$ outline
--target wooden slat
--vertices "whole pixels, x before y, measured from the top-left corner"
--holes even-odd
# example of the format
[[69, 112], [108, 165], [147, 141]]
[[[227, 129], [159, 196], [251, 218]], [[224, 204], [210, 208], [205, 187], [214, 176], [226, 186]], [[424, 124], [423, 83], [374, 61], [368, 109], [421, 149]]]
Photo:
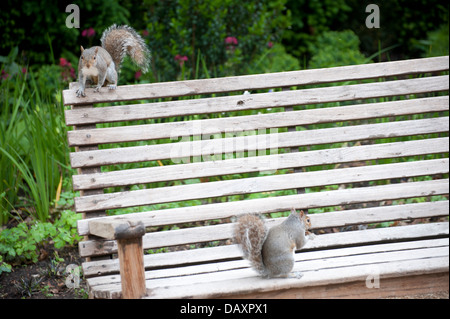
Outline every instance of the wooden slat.
[[[448, 212], [448, 201], [413, 204], [396, 206], [385, 206], [334, 212], [325, 214], [315, 215], [311, 215], [313, 229], [332, 227], [341, 227], [349, 225], [367, 223], [373, 223], [385, 221], [424, 217], [439, 216]], [[132, 220], [142, 220], [146, 227], [167, 225], [179, 223], [181, 217], [181, 223], [194, 222], [215, 219], [228, 218], [240, 213], [235, 211], [228, 212], [223, 210], [214, 211], [208, 206], [204, 206], [200, 211], [196, 211], [194, 207], [181, 208], [169, 210], [138, 213], [116, 216], [103, 217], [107, 219]], [[80, 220], [78, 223], [78, 231], [79, 235], [89, 235], [89, 220]], [[282, 218], [277, 220], [283, 220]]]
[[188, 134], [193, 135], [209, 135], [219, 133], [241, 133], [245, 131], [325, 123], [376, 118], [387, 116], [396, 116], [430, 112], [445, 111], [449, 109], [449, 96], [396, 101], [380, 103], [363, 104], [339, 107], [313, 109], [300, 111], [264, 114], [227, 118], [178, 122], [106, 128], [101, 128], [83, 131], [68, 131], [69, 146], [139, 141], [166, 138], [177, 139]]
[[[375, 265], [386, 262], [392, 262], [418, 259], [448, 257], [448, 239], [438, 239], [414, 242], [382, 244], [360, 247], [345, 248], [339, 249], [305, 252], [296, 255], [296, 264], [293, 270], [305, 273], [312, 271], [319, 271], [322, 269], [337, 269], [348, 266], [358, 266], [358, 264], [370, 264]], [[179, 285], [185, 286], [184, 280], [196, 280], [192, 278], [186, 276], [198, 276], [198, 284], [208, 282], [207, 277], [211, 278], [209, 281], [226, 281], [238, 278], [252, 277], [261, 282], [269, 282], [266, 280], [261, 280], [254, 272], [249, 269], [245, 261], [238, 261], [234, 262], [227, 262], [161, 270], [146, 272], [146, 278], [151, 288], [156, 289], [162, 285], [167, 289]], [[88, 279], [90, 286], [100, 290], [109, 289], [105, 285], [117, 284], [120, 282], [118, 276], [107, 276], [104, 277]], [[239, 270], [236, 274], [227, 271]], [[216, 272], [220, 270], [221, 276]], [[367, 267], [372, 269], [377, 266]], [[281, 278], [280, 282], [286, 281]], [[212, 278], [213, 274], [216, 278]]]
[[[323, 227], [327, 228], [332, 227], [340, 227], [357, 224], [367, 224], [391, 221], [404, 220], [418, 218], [426, 218], [444, 216], [448, 216], [448, 212], [449, 206], [448, 201], [444, 201], [419, 205], [405, 206], [407, 205], [376, 207], [379, 209], [364, 209], [311, 215], [311, 219], [314, 229]], [[233, 235], [233, 224], [220, 224], [222, 225], [207, 226], [182, 229], [178, 230], [150, 233], [145, 236], [144, 243], [148, 249], [200, 243], [231, 239]], [[271, 227], [282, 222], [285, 218], [278, 218], [274, 220], [267, 220], [267, 225]], [[324, 248], [324, 243], [313, 247], [317, 248]], [[431, 211], [424, 211], [419, 209], [428, 209], [426, 208], [436, 209]], [[330, 226], [325, 223], [331, 221]], [[379, 215], [372, 215], [377, 212]]]
[[449, 159], [442, 160], [409, 162], [381, 165], [377, 165], [329, 170], [308, 172], [233, 180], [183, 185], [114, 193], [80, 197], [75, 199], [76, 210], [82, 212], [90, 210], [109, 209], [145, 205], [150, 205], [158, 203], [167, 203], [179, 201], [246, 194], [266, 192], [281, 190], [340, 184], [387, 179], [448, 173]]
[[183, 115], [202, 114], [255, 109], [324, 103], [333, 102], [352, 101], [356, 100], [424, 93], [449, 90], [449, 76], [437, 76], [431, 77], [375, 83], [308, 89], [256, 94], [187, 100], [168, 102], [162, 102], [129, 106], [118, 106], [111, 108], [100, 108], [93, 111], [85, 111], [77, 114], [75, 122], [67, 122], [70, 118], [69, 114], [66, 115], [66, 125], [75, 125], [79, 122], [92, 122], [92, 118], [97, 119], [92, 123], [98, 123], [118, 121], [126, 121], [142, 117], [142, 113], [147, 114], [152, 113], [152, 118], [158, 118]]
[[[170, 269], [185, 269], [190, 265], [235, 260], [232, 266], [226, 269], [249, 267], [248, 261], [242, 260], [236, 260], [242, 258], [242, 252], [237, 245], [220, 246], [171, 252], [160, 254], [154, 254], [144, 255], [144, 262], [146, 270], [155, 269], [153, 273], [153, 278], [162, 278], [171, 276], [172, 272]], [[301, 250], [300, 253], [295, 255], [297, 261], [305, 261], [320, 258], [326, 258], [364, 253], [369, 249], [374, 252], [388, 251], [392, 249], [393, 244], [378, 244], [376, 248], [367, 245], [341, 248], [310, 250], [309, 251]], [[119, 272], [119, 263], [117, 259], [112, 259], [107, 261], [100, 261], [86, 262], [82, 264], [83, 270], [84, 277], [103, 276]], [[440, 247], [448, 245], [449, 238], [438, 239], [418, 240], [397, 243], [393, 246], [405, 249], [435, 247]], [[320, 235], [322, 243], [330, 243], [342, 233], [336, 234], [326, 234]], [[364, 238], [364, 231], [352, 231], [350, 234], [357, 238]], [[382, 232], [370, 237], [373, 242], [378, 234], [382, 238], [386, 238], [387, 227]], [[92, 279], [91, 282], [98, 284], [106, 280], [105, 278]], [[436, 227], [431, 228], [427, 227], [427, 231], [431, 229], [433, 235], [440, 233], [442, 231], [436, 231]], [[416, 226], [405, 226], [408, 230], [413, 231], [417, 230]], [[182, 273], [178, 272], [177, 275], [188, 274], [186, 271]], [[157, 269], [163, 269], [159, 274]], [[369, 234], [373, 231], [369, 229]], [[331, 238], [324, 240], [327, 237]]]
[[[363, 126], [338, 127], [311, 131], [290, 132], [278, 135], [274, 134], [237, 137], [231, 137], [223, 139], [213, 139], [200, 141], [175, 143], [106, 149], [72, 153], [70, 159], [72, 168], [98, 166], [169, 159], [179, 163], [192, 156], [202, 156], [204, 160], [218, 160], [212, 155], [220, 155], [219, 159], [223, 158], [221, 154], [271, 149], [276, 153], [278, 148], [342, 142], [388, 137], [391, 131], [393, 137], [430, 133], [444, 132], [448, 131], [448, 121], [445, 117], [404, 123], [400, 122], [375, 124]], [[408, 128], [408, 124], [414, 127]], [[383, 132], [384, 128], [389, 131]]]
[[[223, 271], [217, 279], [217, 273], [202, 276], [186, 277], [179, 281], [172, 287], [165, 286], [163, 282], [159, 283], [154, 280], [147, 281], [147, 286], [150, 290], [153, 283], [158, 285], [147, 298], [180, 298], [188, 296], [190, 298], [227, 298], [241, 294], [250, 294], [251, 298], [256, 298], [259, 292], [282, 292], [288, 289], [299, 288], [311, 286], [324, 286], [328, 287], [337, 284], [359, 281], [364, 290], [368, 290], [365, 286], [365, 280], [374, 273], [374, 268], [366, 264], [353, 265], [334, 268], [332, 261], [328, 262], [329, 268], [305, 272], [301, 280], [295, 279], [273, 279], [269, 281], [265, 281], [242, 270], [229, 271], [233, 277], [223, 280], [224, 275]], [[421, 258], [395, 261], [396, 253], [391, 253], [384, 261], [377, 264], [377, 269], [383, 282], [383, 278], [417, 276], [432, 273], [447, 273], [449, 260], [448, 256], [431, 258], [425, 255]], [[118, 289], [108, 289], [111, 294], [118, 296]], [[394, 261], [388, 260], [392, 256]], [[349, 261], [353, 259], [348, 256]], [[198, 283], [196, 279], [201, 279]]]
[[[448, 152], [448, 138], [441, 138], [439, 139], [424, 140], [374, 145], [335, 149], [314, 151], [308, 152], [309, 157], [301, 156], [305, 154], [299, 153], [283, 154], [273, 159], [278, 161], [271, 168], [282, 168], [295, 167], [301, 164], [305, 167], [310, 165], [341, 163], [351, 161], [359, 161], [363, 160], [411, 156], [435, 152], [439, 153], [444, 152]], [[230, 168], [227, 164], [240, 164], [243, 161], [235, 160], [212, 162], [213, 173], [211, 176], [222, 174], [232, 173], [226, 170]], [[268, 162], [262, 163], [266, 166], [259, 166], [255, 163], [243, 162], [247, 165], [256, 165], [256, 171], [270, 167]], [[77, 211], [90, 211], [94, 207], [86, 207], [80, 208], [77, 198], [75, 201]], [[238, 166], [241, 171], [246, 172], [245, 167]], [[206, 167], [202, 165], [200, 169], [207, 169], [211, 167]], [[140, 198], [138, 204], [147, 199]], [[120, 203], [119, 207], [123, 207], [124, 203]], [[182, 165], [185, 169], [187, 169], [187, 165]], [[183, 177], [180, 172], [179, 178]], [[232, 165], [231, 170], [236, 167]], [[95, 206], [102, 206], [97, 203]], [[187, 164], [191, 166], [196, 164]]]
[[77, 98], [74, 89], [63, 91], [64, 105], [75, 105], [91, 103], [134, 100], [141, 99], [153, 99], [167, 97], [205, 94], [225, 92], [283, 87], [345, 81], [420, 73], [444, 71], [449, 69], [448, 56], [431, 58], [370, 64], [321, 69], [286, 72], [258, 75], [251, 75], [222, 78], [147, 84], [131, 85], [124, 87], [119, 86], [115, 91], [102, 90], [96, 94], [90, 89], [86, 90], [87, 98]]
[[[448, 216], [449, 205], [448, 201], [443, 201], [414, 206], [412, 203], [411, 206], [402, 205], [398, 206], [393, 206], [374, 209], [363, 209], [330, 213], [325, 213], [314, 215], [310, 215], [313, 227], [312, 229], [335, 227], [343, 227], [348, 225], [377, 223], [381, 222], [403, 220], [418, 218], [426, 218], [444, 216]], [[233, 236], [233, 224], [221, 224], [223, 225], [205, 226], [198, 228], [192, 228], [163, 232], [152, 233], [148, 234], [145, 240], [148, 242], [149, 248], [166, 247], [203, 242], [210, 242], [229, 239]], [[282, 222], [285, 218], [278, 218], [275, 220], [267, 220], [267, 224], [271, 227]], [[424, 211], [419, 209], [428, 209], [426, 208], [436, 209], [431, 211]], [[325, 245], [320, 244], [317, 248], [323, 248]]]
[[[206, 211], [202, 218], [204, 220], [208, 219], [208, 213], [216, 215], [219, 212], [225, 212], [230, 216], [237, 215], [248, 212], [269, 213], [267, 212], [287, 211], [294, 207], [303, 209], [332, 206], [336, 206], [361, 203], [375, 201], [389, 200], [402, 198], [421, 197], [439, 195], [447, 195], [449, 187], [448, 183], [448, 179], [420, 182], [416, 182], [396, 184], [330, 191], [313, 193], [247, 200], [238, 202], [229, 202], [199, 206]], [[86, 242], [80, 243], [80, 252], [83, 256], [95, 254], [101, 254], [110, 253], [114, 246], [113, 242]], [[152, 235], [147, 233], [144, 237], [144, 249], [151, 248], [146, 245], [153, 245], [153, 242], [148, 242], [147, 238]], [[143, 215], [142, 221], [145, 225], [144, 217], [144, 213], [140, 213]], [[189, 241], [185, 237], [184, 241]], [[185, 208], [185, 212], [189, 209]]]
[[[296, 263], [301, 262], [303, 270], [316, 268], [317, 270], [325, 266], [316, 264], [329, 258], [338, 258], [338, 262], [343, 261], [343, 257], [355, 256], [353, 263], [359, 258], [373, 254], [382, 254], [396, 251], [401, 252], [416, 250], [421, 251], [428, 248], [440, 250], [438, 254], [442, 254], [442, 249], [448, 248], [449, 242], [448, 238], [432, 239], [380, 244], [374, 241], [369, 245], [351, 247], [327, 249], [307, 251], [302, 250], [294, 255]], [[157, 279], [168, 278], [178, 276], [184, 276], [228, 270], [236, 269], [249, 268], [249, 263], [245, 260], [232, 260], [243, 258], [238, 248], [237, 253], [233, 258], [222, 258], [222, 263], [204, 263], [215, 259], [202, 258], [202, 262], [196, 264], [188, 259], [182, 257], [183, 261], [177, 264], [178, 267], [169, 267], [166, 269], [160, 269], [153, 267], [154, 270], [146, 273], [146, 279]], [[92, 272], [94, 268], [97, 268], [102, 277], [90, 279], [89, 284], [96, 286], [112, 283], [119, 283], [121, 279], [116, 276], [105, 276], [119, 270], [111, 270], [114, 264], [114, 260], [107, 261], [106, 270], [98, 267], [83, 267], [83, 275], [90, 274], [86, 277], [92, 277]], [[215, 250], [221, 250], [222, 246], [213, 248], [190, 250], [183, 253], [177, 252], [168, 253], [174, 259], [186, 253], [194, 256], [196, 252], [203, 251], [203, 255], [211, 253]], [[149, 260], [164, 257], [160, 254], [158, 255], [148, 255], [144, 256]], [[356, 238], [360, 238], [362, 235], [361, 231], [352, 232]], [[97, 262], [91, 262], [85, 263], [82, 266], [100, 264]], [[333, 236], [329, 234], [321, 235], [324, 238]], [[384, 235], [381, 233], [381, 237], [387, 237]], [[228, 248], [231, 248], [236, 245], [232, 245]], [[119, 266], [115, 264], [115, 269]], [[153, 269], [149, 267], [146, 269]]]
[[[363, 149], [347, 148], [343, 150], [324, 150], [316, 151], [307, 159], [303, 158], [300, 154], [287, 156], [286, 154], [273, 156], [267, 158], [259, 157], [252, 162], [247, 158], [242, 158], [211, 162], [141, 168], [135, 169], [94, 174], [88, 176], [78, 175], [73, 175], [73, 186], [75, 190], [136, 184], [205, 177], [238, 173], [255, 172], [274, 169], [279, 169], [295, 167], [299, 165], [309, 166], [322, 164], [332, 164], [353, 161], [361, 161], [371, 159], [377, 159], [404, 156], [412, 156], [426, 154], [430, 151], [434, 153], [448, 152], [448, 140], [443, 139], [436, 140], [404, 142], [398, 145], [387, 144], [379, 145], [361, 146]], [[326, 163], [322, 161], [326, 158]]]

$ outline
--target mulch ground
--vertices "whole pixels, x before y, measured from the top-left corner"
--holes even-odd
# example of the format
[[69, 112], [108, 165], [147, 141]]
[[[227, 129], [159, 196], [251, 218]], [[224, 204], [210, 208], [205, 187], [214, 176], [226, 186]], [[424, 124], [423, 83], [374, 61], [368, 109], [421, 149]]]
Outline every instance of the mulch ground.
[[10, 273], [2, 273], [0, 276], [0, 299], [80, 299], [87, 298], [87, 289], [86, 284], [81, 275], [77, 289], [73, 281], [68, 281], [69, 287], [66, 283], [67, 279], [74, 278], [74, 273], [67, 272], [67, 266], [72, 265], [81, 266], [82, 261], [79, 256], [77, 247], [69, 247], [61, 250], [57, 250], [49, 249], [45, 251], [41, 251], [41, 260], [35, 264], [23, 265], [15, 266]]

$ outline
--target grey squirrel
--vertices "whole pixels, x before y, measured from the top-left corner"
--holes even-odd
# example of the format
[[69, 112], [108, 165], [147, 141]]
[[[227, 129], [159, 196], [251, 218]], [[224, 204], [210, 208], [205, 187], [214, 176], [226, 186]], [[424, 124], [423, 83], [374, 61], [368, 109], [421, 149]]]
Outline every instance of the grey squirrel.
[[[261, 215], [255, 214], [246, 214], [238, 218], [234, 230], [234, 239], [240, 246], [244, 254], [244, 258], [249, 260], [252, 266], [261, 276], [266, 278], [279, 277], [289, 277], [294, 265], [294, 258], [295, 248], [299, 249], [303, 247], [309, 239], [313, 239], [316, 236], [308, 231], [311, 226], [310, 218], [302, 211], [298, 213], [293, 208], [289, 217], [280, 224], [268, 229]], [[300, 278], [301, 274], [297, 273], [293, 276]]]
[[150, 52], [141, 36], [131, 27], [126, 25], [118, 26], [114, 24], [103, 32], [101, 39], [102, 46], [96, 46], [86, 49], [81, 46], [81, 54], [78, 66], [79, 87], [76, 93], [77, 97], [85, 96], [85, 87], [87, 83], [96, 85], [94, 92], [98, 92], [102, 86], [107, 85], [110, 90], [116, 89], [118, 80], [118, 75], [121, 64], [126, 55], [129, 55], [136, 64], [140, 67], [144, 73], [148, 71], [150, 60]]

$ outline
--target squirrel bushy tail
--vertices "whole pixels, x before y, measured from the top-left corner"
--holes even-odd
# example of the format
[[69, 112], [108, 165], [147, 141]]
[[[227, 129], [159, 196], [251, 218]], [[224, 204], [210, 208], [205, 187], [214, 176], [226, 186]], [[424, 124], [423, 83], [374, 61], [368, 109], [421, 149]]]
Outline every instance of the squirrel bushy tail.
[[[252, 268], [256, 270], [261, 276], [266, 278], [281, 277], [289, 277], [295, 263], [294, 253], [296, 249], [302, 248], [308, 240], [314, 238], [313, 234], [308, 231], [311, 226], [310, 218], [302, 211], [298, 213], [293, 208], [290, 215], [283, 222], [268, 229], [262, 217], [256, 214], [247, 214], [240, 216], [235, 224], [234, 235], [234, 239], [240, 246], [244, 254], [244, 258], [250, 261]], [[301, 274], [295, 274], [295, 277], [300, 278]]]
[[114, 24], [104, 31], [101, 38], [102, 47], [107, 51], [108, 51], [112, 58], [115, 65], [116, 72], [119, 72], [121, 64], [127, 54], [141, 69], [145, 73], [148, 71], [150, 62], [150, 52], [141, 36], [132, 28], [126, 25], [118, 26]]
[[235, 228], [234, 239], [240, 246], [243, 252], [245, 259], [249, 260], [253, 268], [261, 275], [265, 276], [265, 268], [262, 255], [262, 248], [268, 233], [268, 230], [262, 217], [257, 214], [246, 214], [238, 218]]

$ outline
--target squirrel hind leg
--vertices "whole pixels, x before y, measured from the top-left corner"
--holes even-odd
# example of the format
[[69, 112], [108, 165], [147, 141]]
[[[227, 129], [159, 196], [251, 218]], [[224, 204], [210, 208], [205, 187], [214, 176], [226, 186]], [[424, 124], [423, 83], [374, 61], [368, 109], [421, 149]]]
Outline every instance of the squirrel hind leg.
[[115, 69], [115, 65], [113, 61], [112, 61], [110, 66], [109, 66], [107, 70], [106, 77], [107, 86], [109, 90], [114, 90], [117, 88], [118, 76], [118, 75]]

